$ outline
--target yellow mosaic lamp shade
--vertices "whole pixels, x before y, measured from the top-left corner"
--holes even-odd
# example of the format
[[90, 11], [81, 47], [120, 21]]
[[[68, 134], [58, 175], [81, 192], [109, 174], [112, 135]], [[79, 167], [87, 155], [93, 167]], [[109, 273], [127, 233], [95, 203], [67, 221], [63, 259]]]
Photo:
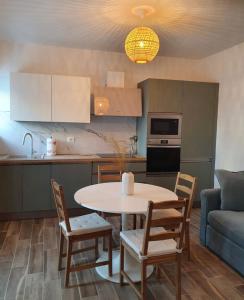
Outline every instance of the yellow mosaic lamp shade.
[[159, 40], [158, 36], [151, 28], [147, 27], [138, 27], [136, 28], [135, 28], [130, 32], [126, 38], [125, 43], [125, 50], [127, 55], [131, 61], [142, 64], [147, 63], [153, 60], [157, 54], [159, 49]]

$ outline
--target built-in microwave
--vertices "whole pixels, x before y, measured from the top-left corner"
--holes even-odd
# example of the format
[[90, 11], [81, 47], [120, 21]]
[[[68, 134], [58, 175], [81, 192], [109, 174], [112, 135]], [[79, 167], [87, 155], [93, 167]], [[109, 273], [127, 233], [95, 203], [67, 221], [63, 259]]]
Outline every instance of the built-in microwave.
[[148, 137], [147, 135], [148, 140], [153, 139], [181, 139], [182, 118], [182, 114], [168, 113], [149, 113], [148, 116]]

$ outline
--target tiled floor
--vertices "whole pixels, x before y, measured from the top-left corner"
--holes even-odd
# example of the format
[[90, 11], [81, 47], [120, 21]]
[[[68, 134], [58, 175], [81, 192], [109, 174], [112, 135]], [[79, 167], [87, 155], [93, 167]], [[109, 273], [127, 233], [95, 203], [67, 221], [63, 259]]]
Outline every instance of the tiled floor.
[[[6, 299], [22, 299], [26, 300], [45, 299], [51, 300], [62, 299], [84, 299], [89, 300], [102, 299], [107, 300], [128, 299], [138, 299], [131, 288], [127, 285], [121, 288], [118, 284], [114, 284], [104, 280], [99, 277], [94, 270], [88, 270], [71, 275], [71, 283], [72, 287], [68, 289], [63, 289], [64, 270], [60, 274], [57, 270], [58, 244], [58, 230], [57, 219], [40, 219], [38, 220], [30, 220], [6, 222], [0, 222], [0, 300]], [[182, 299], [226, 299], [231, 300], [240, 299], [244, 299], [244, 279], [206, 249], [200, 246], [198, 237], [199, 225], [199, 210], [194, 208], [193, 212], [191, 229], [192, 243], [192, 260], [189, 262], [183, 259], [182, 272]], [[155, 274], [148, 279], [147, 299], [174, 299], [175, 292], [173, 284], [174, 278], [174, 266], [170, 264], [161, 265], [162, 276], [160, 280], [156, 279]], [[75, 257], [75, 261], [86, 260], [92, 258], [92, 254], [86, 257], [79, 254]], [[119, 235], [115, 235], [116, 241]]]

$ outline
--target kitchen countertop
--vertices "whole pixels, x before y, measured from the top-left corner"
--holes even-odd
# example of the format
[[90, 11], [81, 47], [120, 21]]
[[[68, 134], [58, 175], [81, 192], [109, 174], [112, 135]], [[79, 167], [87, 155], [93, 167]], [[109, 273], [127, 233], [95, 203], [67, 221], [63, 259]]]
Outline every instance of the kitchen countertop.
[[[66, 155], [46, 156], [42, 157], [41, 155], [37, 155], [32, 158], [22, 155], [12, 155], [14, 156], [6, 155], [0, 155], [0, 165], [24, 165], [45, 164], [60, 164], [81, 163], [104, 162], [115, 162], [119, 157], [111, 153], [111, 157], [109, 154], [89, 155]], [[141, 162], [146, 161], [146, 158], [141, 156], [134, 156], [132, 157], [126, 156], [125, 159], [126, 162]]]

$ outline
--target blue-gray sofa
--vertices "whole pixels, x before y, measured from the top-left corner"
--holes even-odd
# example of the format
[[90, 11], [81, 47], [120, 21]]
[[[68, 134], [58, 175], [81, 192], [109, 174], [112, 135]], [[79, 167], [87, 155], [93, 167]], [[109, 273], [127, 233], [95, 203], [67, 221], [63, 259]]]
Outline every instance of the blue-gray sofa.
[[[227, 204], [226, 199], [223, 205], [223, 198], [226, 198], [226, 193], [230, 191], [230, 187], [233, 187], [233, 183], [226, 186], [226, 182], [220, 182], [221, 189], [209, 189], [201, 191], [201, 212], [200, 235], [200, 242], [211, 250], [244, 276], [244, 211], [243, 207], [244, 203], [244, 193], [242, 193], [242, 189], [244, 189], [243, 183], [241, 178], [237, 185], [242, 185], [235, 198], [240, 198], [237, 202], [233, 201]], [[228, 205], [232, 205], [234, 202], [234, 210], [229, 209]], [[238, 188], [236, 188], [234, 183], [235, 193]], [[227, 196], [230, 198], [231, 194], [230, 192]], [[222, 173], [227, 171], [221, 170]]]

